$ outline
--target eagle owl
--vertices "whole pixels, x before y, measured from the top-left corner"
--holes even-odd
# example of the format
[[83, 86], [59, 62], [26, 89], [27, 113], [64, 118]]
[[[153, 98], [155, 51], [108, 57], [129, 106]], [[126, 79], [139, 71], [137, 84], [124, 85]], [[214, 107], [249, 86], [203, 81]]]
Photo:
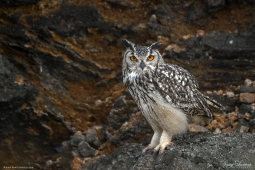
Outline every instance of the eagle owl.
[[150, 150], [156, 153], [158, 152], [163, 153], [166, 147], [172, 144], [171, 140], [173, 135], [182, 133], [186, 131], [188, 127], [188, 122], [191, 121], [203, 125], [210, 123], [213, 115], [209, 109], [209, 105], [219, 108], [222, 106], [219, 103], [202, 94], [198, 89], [199, 87], [195, 78], [186, 70], [178, 66], [165, 63], [161, 55], [158, 50], [161, 46], [157, 41], [150, 46], [136, 46], [133, 42], [126, 40], [121, 41], [127, 48], [124, 54], [122, 71], [123, 77], [123, 81], [141, 111], [151, 126], [154, 132], [154, 134], [149, 145], [143, 150], [143, 153]]

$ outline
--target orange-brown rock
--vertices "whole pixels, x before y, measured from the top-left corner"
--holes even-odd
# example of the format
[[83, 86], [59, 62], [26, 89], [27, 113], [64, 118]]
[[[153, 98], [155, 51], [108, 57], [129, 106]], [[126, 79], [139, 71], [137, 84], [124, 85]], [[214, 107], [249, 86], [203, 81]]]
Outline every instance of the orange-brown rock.
[[80, 168], [85, 162], [84, 160], [78, 157], [74, 157], [72, 161], [71, 162], [70, 166], [71, 170], [79, 170]]

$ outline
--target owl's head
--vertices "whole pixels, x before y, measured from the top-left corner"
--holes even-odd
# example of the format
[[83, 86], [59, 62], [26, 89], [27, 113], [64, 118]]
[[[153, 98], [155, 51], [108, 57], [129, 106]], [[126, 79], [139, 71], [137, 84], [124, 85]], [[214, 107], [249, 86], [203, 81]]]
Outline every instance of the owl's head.
[[162, 57], [158, 50], [162, 45], [161, 43], [156, 42], [154, 43], [150, 46], [137, 46], [132, 42], [124, 39], [122, 42], [127, 49], [124, 55], [123, 62], [123, 68], [127, 68], [132, 71], [139, 73], [142, 73], [155, 70], [159, 64], [164, 62]]

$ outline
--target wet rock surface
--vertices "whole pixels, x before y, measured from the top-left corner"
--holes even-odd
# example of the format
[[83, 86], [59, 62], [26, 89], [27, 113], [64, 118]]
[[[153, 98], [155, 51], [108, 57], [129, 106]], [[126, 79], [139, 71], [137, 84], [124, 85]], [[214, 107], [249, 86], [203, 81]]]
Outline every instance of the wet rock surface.
[[[202, 92], [226, 105], [227, 109], [226, 113], [219, 113], [214, 110], [214, 121], [205, 127], [190, 126], [190, 131], [207, 131], [224, 136], [224, 133], [237, 131], [236, 140], [251, 133], [255, 133], [254, 98], [254, 48], [254, 28], [255, 16], [253, 10], [253, 1], [241, 1], [223, 0], [185, 1], [181, 0], [173, 1], [124, 1], [108, 0], [84, 1], [72, 0], [60, 1], [38, 0], [2, 0], [0, 6], [0, 76], [1, 80], [0, 85], [0, 155], [1, 161], [0, 166], [31, 164], [36, 169], [77, 169], [89, 166], [101, 159], [100, 167], [130, 168], [130, 164], [142, 169], [142, 165], [149, 167], [153, 162], [145, 163], [140, 154], [140, 150], [149, 143], [152, 135], [152, 130], [123, 85], [121, 75], [122, 54], [124, 49], [120, 43], [123, 38], [132, 40], [141, 45], [148, 45], [153, 42], [158, 41], [165, 44], [165, 50], [161, 49], [166, 62], [179, 65], [192, 73], [198, 80]], [[192, 161], [187, 163], [186, 167], [204, 167], [203, 158], [207, 163], [212, 156], [206, 154], [194, 159], [187, 155]], [[198, 146], [200, 141], [186, 147]], [[169, 158], [174, 156], [168, 150]], [[192, 139], [196, 139], [191, 134], [187, 134]], [[129, 166], [124, 159], [129, 158]], [[101, 157], [114, 152], [111, 156]], [[214, 135], [209, 134], [209, 140]], [[164, 168], [169, 165], [159, 165]], [[155, 159], [149, 156], [148, 160]], [[186, 158], [181, 154], [182, 160]], [[217, 139], [218, 143], [224, 142]], [[217, 164], [212, 166], [217, 169]], [[197, 138], [203, 138], [198, 134]], [[123, 159], [117, 155], [123, 155]], [[133, 144], [139, 143], [144, 146]], [[177, 156], [180, 152], [175, 151]], [[185, 147], [184, 143], [179, 144]]]

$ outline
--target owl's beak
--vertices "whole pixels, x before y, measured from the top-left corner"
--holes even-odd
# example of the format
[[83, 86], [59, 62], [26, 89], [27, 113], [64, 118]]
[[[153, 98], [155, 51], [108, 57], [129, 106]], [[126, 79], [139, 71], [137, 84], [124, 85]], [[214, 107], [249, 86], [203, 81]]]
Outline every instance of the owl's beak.
[[146, 65], [145, 64], [143, 61], [141, 61], [140, 66], [141, 69], [143, 70]]

